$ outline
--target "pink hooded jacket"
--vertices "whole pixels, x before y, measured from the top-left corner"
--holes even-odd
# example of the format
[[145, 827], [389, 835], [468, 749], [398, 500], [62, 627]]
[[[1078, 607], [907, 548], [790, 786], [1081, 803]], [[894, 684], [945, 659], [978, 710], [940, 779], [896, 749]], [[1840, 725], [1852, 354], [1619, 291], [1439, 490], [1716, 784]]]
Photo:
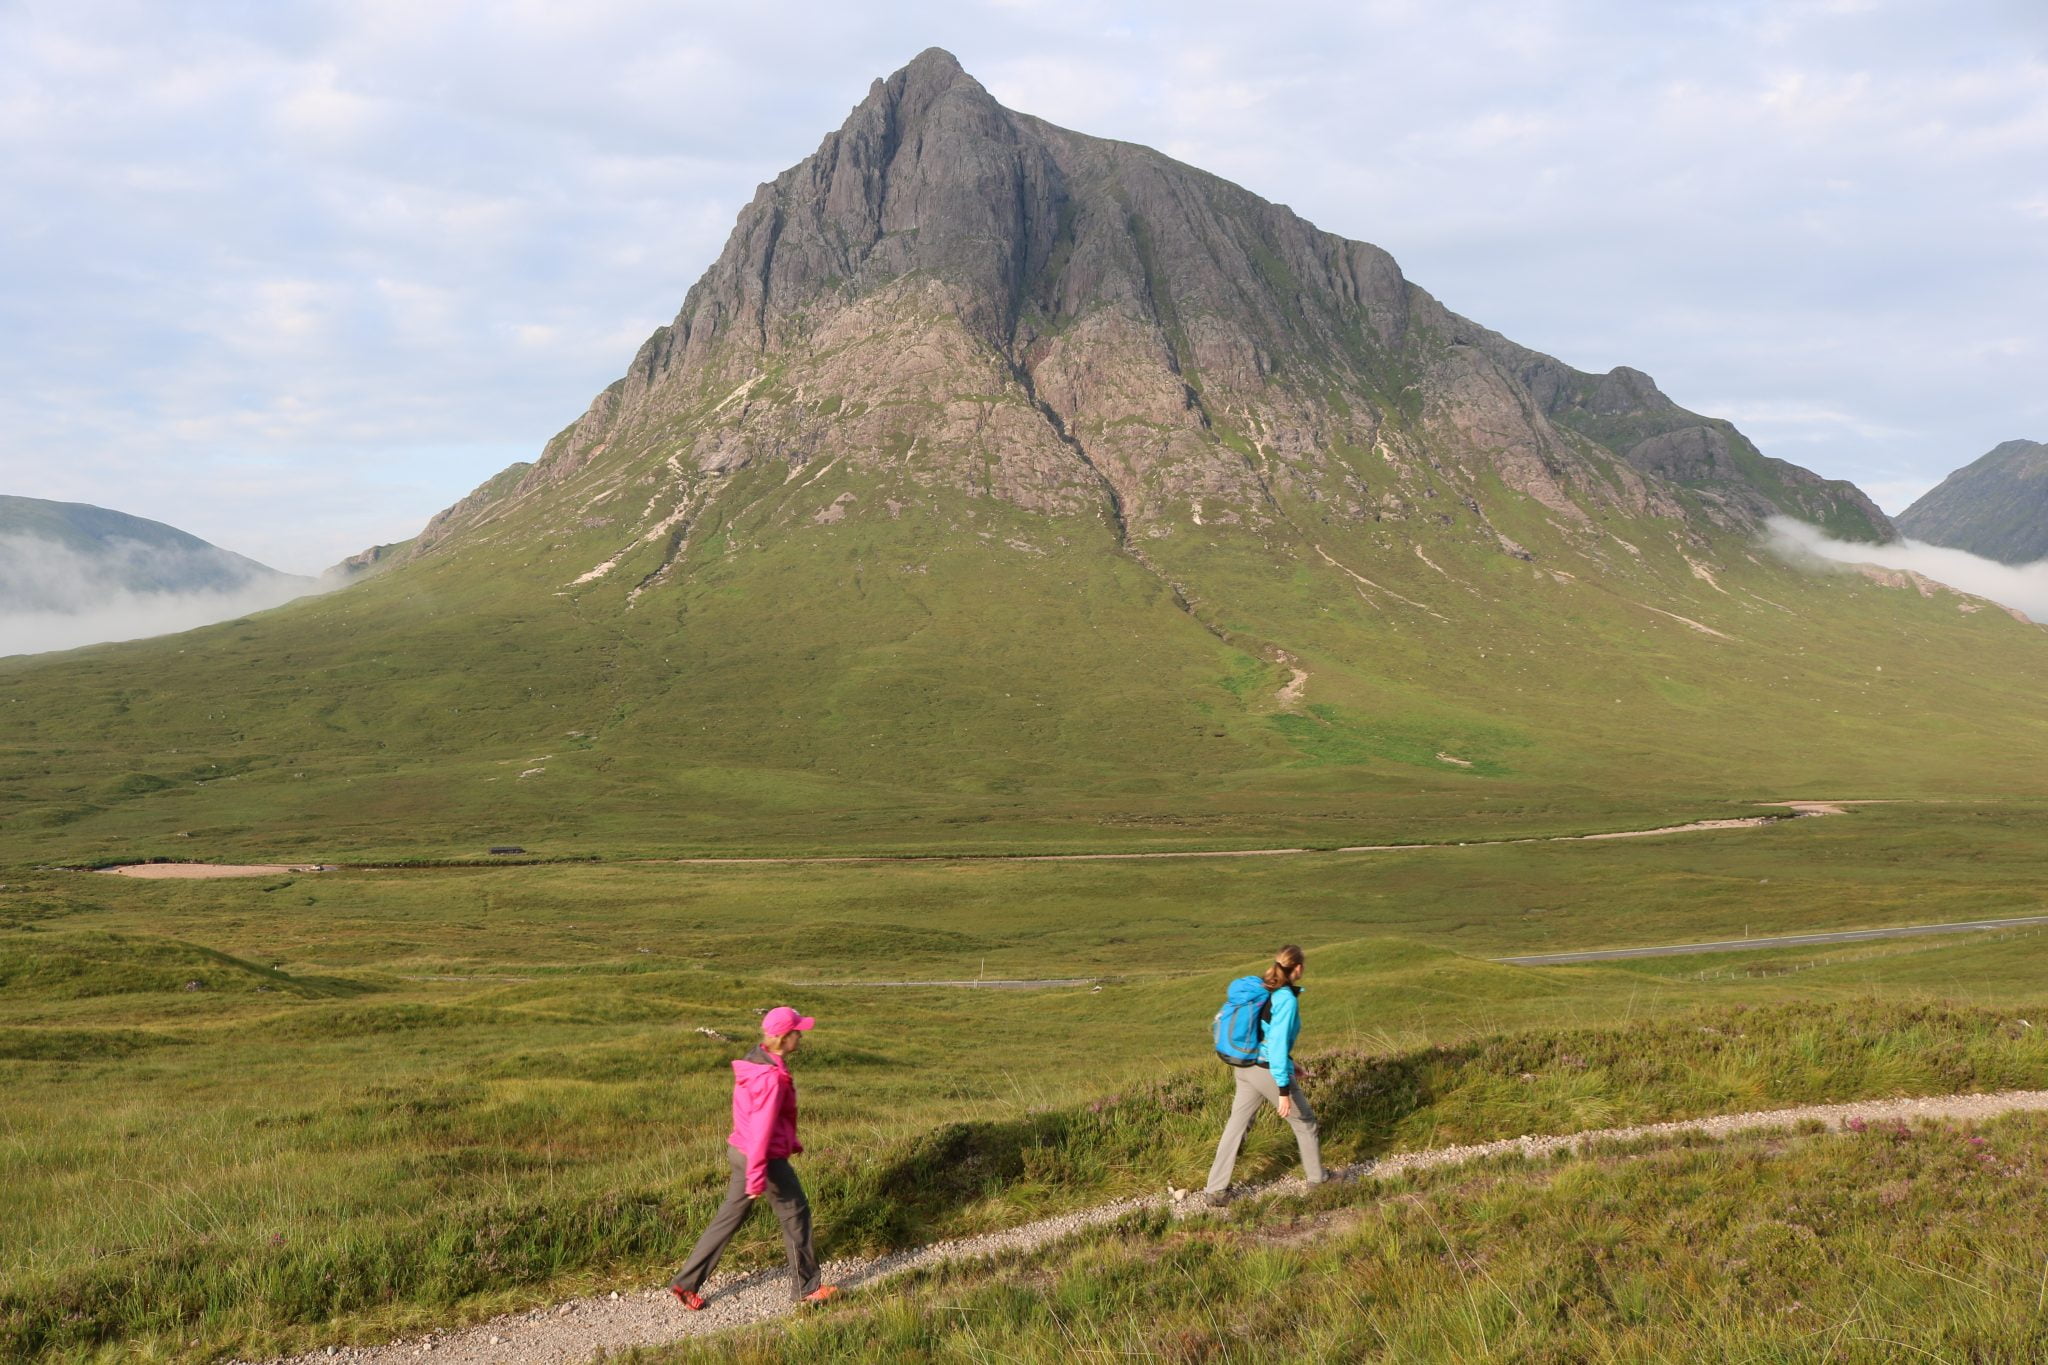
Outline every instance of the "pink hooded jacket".
[[747, 1155], [746, 1193], [752, 1197], [766, 1191], [766, 1162], [803, 1152], [797, 1133], [797, 1105], [793, 1081], [782, 1059], [758, 1046], [742, 1058], [734, 1060], [733, 1129], [728, 1139], [729, 1145]]

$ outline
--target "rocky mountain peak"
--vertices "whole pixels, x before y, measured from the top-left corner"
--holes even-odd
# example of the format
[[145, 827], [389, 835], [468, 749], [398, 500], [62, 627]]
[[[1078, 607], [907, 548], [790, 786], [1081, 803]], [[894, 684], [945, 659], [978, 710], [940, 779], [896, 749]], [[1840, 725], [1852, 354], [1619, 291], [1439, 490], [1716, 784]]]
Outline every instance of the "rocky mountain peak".
[[762, 187], [740, 218], [721, 258], [691, 292], [673, 328], [672, 350], [658, 363], [688, 362], [727, 340], [764, 350], [778, 343], [793, 316], [829, 297], [850, 297], [920, 270], [950, 285], [961, 317], [990, 340], [1001, 340], [1010, 322], [1008, 305], [1028, 272], [1045, 261], [1058, 220], [1057, 173], [1041, 149], [947, 51], [932, 47], [894, 75], [875, 82], [867, 96], [809, 158]]
[[[515, 482], [498, 483], [438, 520], [421, 546], [448, 543], [536, 493], [620, 462], [648, 464], [675, 486], [646, 502], [647, 528], [688, 526], [718, 489], [745, 470], [826, 462], [1006, 500], [1036, 513], [1103, 513], [1129, 548], [1196, 525], [1276, 526], [1301, 501], [1320, 519], [1403, 521], [1448, 494], [1492, 536], [1478, 495], [1488, 479], [1533, 499], [1558, 526], [1591, 527], [1600, 508], [1747, 529], [1777, 510], [1823, 522], [1838, 534], [1885, 539], [1891, 525], [1858, 491], [1762, 456], [1729, 425], [1679, 408], [1639, 369], [1584, 374], [1456, 315], [1406, 279], [1386, 251], [1315, 228], [1290, 210], [1143, 146], [1089, 137], [1004, 108], [948, 53], [935, 47], [880, 81], [807, 159], [759, 187], [717, 260], [617, 382]], [[821, 525], [859, 514], [838, 503]]]
[[1899, 516], [1898, 525], [1905, 534], [1930, 543], [1957, 548], [2008, 563], [2023, 564], [2048, 559], [2048, 443], [2019, 439], [2004, 441], [1968, 465], [1953, 472]]

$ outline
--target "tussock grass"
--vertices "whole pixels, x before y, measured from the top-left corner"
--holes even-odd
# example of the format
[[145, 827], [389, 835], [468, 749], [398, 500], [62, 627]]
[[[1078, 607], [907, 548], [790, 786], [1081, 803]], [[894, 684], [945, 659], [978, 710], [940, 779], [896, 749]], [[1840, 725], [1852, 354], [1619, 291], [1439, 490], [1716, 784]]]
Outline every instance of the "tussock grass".
[[336, 987], [296, 979], [218, 951], [189, 943], [138, 936], [88, 932], [79, 934], [0, 935], [0, 988], [55, 1001], [186, 989], [237, 992], [275, 991], [308, 998], [337, 993]]
[[2042, 1249], [2048, 1233], [2040, 1192], [2048, 1160], [2048, 1118], [2028, 1113], [1977, 1124], [1890, 1124], [1837, 1134], [1752, 1135], [1529, 1162], [1509, 1159], [1242, 1207], [1218, 1221], [1138, 1216], [1034, 1256], [930, 1270], [837, 1310], [718, 1341], [627, 1355], [634, 1362], [1152, 1359], [1161, 1361], [1634, 1362], [1704, 1359], [1789, 1362], [2034, 1361], [2048, 1353]]
[[[503, 1305], [520, 1291], [601, 1273], [648, 1273], [671, 1259], [720, 1197], [712, 1143], [691, 1142], [663, 1180], [621, 1148], [628, 1133], [643, 1134], [674, 1092], [642, 1085], [600, 1100], [587, 1084], [476, 1081], [366, 1087], [352, 1103], [216, 1123], [213, 1138], [243, 1159], [214, 1180], [161, 1190], [152, 1202], [106, 1190], [91, 1223], [70, 1220], [71, 1244], [49, 1237], [56, 1206], [14, 1193], [10, 1211], [46, 1229], [35, 1258], [10, 1263], [0, 1295], [0, 1349], [22, 1359], [79, 1359], [113, 1343], [192, 1338], [240, 1347], [306, 1340], [305, 1327], [341, 1319], [370, 1335], [443, 1313]], [[1876, 1002], [1860, 1007], [1753, 1006], [1635, 1026], [1492, 1038], [1387, 1055], [1345, 1049], [1306, 1059], [1333, 1160], [1458, 1141], [1696, 1115], [1746, 1103], [1778, 1104], [1843, 1095], [2048, 1084], [2048, 1043], [2001, 1012]], [[1215, 1067], [1182, 1069], [1093, 1101], [914, 1129], [880, 1141], [852, 1142], [846, 1124], [823, 1124], [803, 1169], [822, 1217], [825, 1254], [869, 1253], [992, 1228], [1179, 1179], [1205, 1166], [1223, 1100]], [[90, 1152], [54, 1162], [51, 1148], [16, 1135], [8, 1154], [39, 1173], [48, 1199], [77, 1198], [78, 1183], [107, 1171]], [[1293, 1162], [1279, 1125], [1263, 1125], [1239, 1170], [1247, 1179], [1278, 1174]], [[773, 1260], [772, 1230], [752, 1229], [737, 1263]], [[145, 1150], [129, 1169], [190, 1165], [190, 1152]], [[129, 1110], [119, 1131], [148, 1138]], [[715, 1104], [715, 1080], [697, 1090]]]
[[[910, 864], [745, 868], [586, 866], [334, 873], [282, 882], [173, 883], [10, 871], [0, 907], [38, 907], [0, 937], [0, 1226], [26, 1231], [0, 1240], [0, 1354], [54, 1362], [260, 1352], [436, 1325], [669, 1272], [720, 1193], [730, 1059], [744, 1048], [761, 1008], [790, 999], [825, 1020], [800, 1062], [809, 1183], [826, 1253], [872, 1251], [998, 1227], [1199, 1176], [1206, 1167], [1228, 1087], [1203, 1038], [1219, 989], [1258, 945], [1294, 938], [1310, 946], [1305, 1045], [1331, 1157], [1850, 1096], [2048, 1083], [2037, 1012], [2048, 934], [1759, 954], [1797, 973], [1751, 978], [1699, 960], [1534, 971], [1491, 964], [1470, 954], [1729, 935], [1729, 931], [1988, 914], [2038, 894], [2039, 851], [2028, 811], [1888, 808], [1712, 838], [1200, 864]], [[773, 979], [969, 978], [988, 975], [1098, 976], [1094, 991], [798, 990]], [[1240, 1175], [1279, 1175], [1295, 1161], [1283, 1126], [1257, 1125]], [[739, 1266], [777, 1261], [774, 1229], [760, 1225], [734, 1251]]]

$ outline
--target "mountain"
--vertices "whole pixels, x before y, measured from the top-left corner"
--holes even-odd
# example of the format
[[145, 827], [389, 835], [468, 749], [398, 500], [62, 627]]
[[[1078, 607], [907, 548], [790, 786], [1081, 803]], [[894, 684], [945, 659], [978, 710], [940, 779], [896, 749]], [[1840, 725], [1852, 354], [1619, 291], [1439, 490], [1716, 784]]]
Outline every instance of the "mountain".
[[947, 53], [932, 49], [884, 83], [805, 161], [760, 190], [713, 267], [617, 381], [516, 480], [500, 479], [440, 517], [418, 544], [420, 554], [574, 481], [592, 488], [626, 468], [654, 494], [637, 516], [609, 489], [585, 509], [680, 553], [707, 500], [765, 464], [793, 470], [839, 462], [1060, 517], [1105, 504], [1128, 547], [1194, 522], [1206, 505], [1248, 526], [1276, 522], [1279, 490], [1317, 502], [1328, 519], [1409, 520], [1425, 497], [1477, 495], [1486, 479], [1537, 500], [1570, 532], [1604, 509], [1745, 529], [1780, 511], [1853, 538], [1890, 539], [1891, 524], [1857, 489], [1764, 457], [1730, 424], [1680, 409], [1638, 370], [1586, 375], [1453, 314], [1405, 279], [1385, 251], [1320, 231], [1284, 208], [1143, 147], [1081, 136], [1000, 107]]
[[1928, 543], [1960, 549], [2009, 564], [2025, 564], [2048, 559], [2048, 444], [2010, 439], [1949, 476], [1900, 515], [1896, 525], [1904, 534]]
[[179, 631], [280, 604], [314, 590], [315, 580], [275, 570], [162, 523], [90, 505], [0, 495], [0, 654], [26, 654]]
[[1003, 108], [947, 54], [932, 50], [874, 88], [813, 155], [761, 188], [675, 318], [530, 466], [513, 466], [443, 513], [347, 591], [168, 643], [0, 668], [0, 749], [22, 776], [0, 784], [31, 847], [85, 857], [188, 832], [180, 854], [452, 851], [503, 842], [556, 850], [1010, 848], [1462, 837], [1463, 829], [1547, 829], [1783, 794], [2019, 790], [2048, 774], [2048, 718], [2036, 683], [2048, 636], [1964, 596], [1797, 570], [1760, 549], [1761, 520], [1787, 512], [1849, 539], [1888, 540], [1894, 528], [1856, 488], [1766, 457], [1727, 422], [1681, 409], [1636, 369], [1586, 374], [1456, 315], [1403, 275], [1391, 257], [1151, 149], [1085, 136]]
[[11, 611], [87, 611], [101, 604], [109, 594], [231, 593], [254, 587], [295, 587], [303, 593], [314, 580], [282, 573], [165, 524], [91, 505], [0, 495], [0, 598]]

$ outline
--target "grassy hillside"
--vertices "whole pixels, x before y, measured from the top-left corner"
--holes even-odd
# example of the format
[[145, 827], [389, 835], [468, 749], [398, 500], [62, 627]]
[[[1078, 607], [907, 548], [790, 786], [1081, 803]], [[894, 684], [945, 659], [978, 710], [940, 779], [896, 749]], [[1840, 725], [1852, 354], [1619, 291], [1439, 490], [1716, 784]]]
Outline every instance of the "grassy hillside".
[[[9, 873], [0, 917], [0, 1223], [32, 1231], [0, 1252], [0, 1351], [56, 1361], [112, 1354], [195, 1358], [391, 1332], [666, 1272], [716, 1197], [729, 1056], [762, 1009], [790, 998], [825, 1021], [801, 1063], [810, 1182], [827, 1254], [901, 1246], [1188, 1179], [1205, 1165], [1224, 1095], [1202, 1035], [1219, 983], [1281, 938], [1310, 947], [1307, 1044], [1332, 1156], [1829, 1098], [2048, 1083], [2048, 1043], [2012, 1020], [2036, 1015], [2048, 936], [1876, 942], [1826, 949], [1535, 971], [1487, 964], [1487, 954], [2041, 911], [2036, 808], [1870, 807], [1846, 816], [1702, 836], [1224, 862], [762, 866], [590, 865], [341, 872], [229, 883], [151, 883], [79, 873]], [[1099, 976], [1103, 989], [1012, 993], [790, 984], [975, 976]], [[1245, 1171], [1278, 1172], [1291, 1160], [1284, 1132], [1265, 1124]], [[764, 1224], [739, 1255], [773, 1260]], [[1075, 1067], [1076, 1038], [1114, 1038]]]
[[1154, 574], [1118, 551], [1107, 525], [971, 501], [902, 519], [813, 526], [771, 499], [693, 542], [689, 576], [625, 604], [631, 574], [577, 588], [574, 574], [612, 553], [601, 531], [569, 536], [528, 562], [518, 542], [410, 565], [346, 591], [181, 637], [0, 663], [0, 815], [14, 859], [465, 856], [506, 841], [548, 854], [1052, 847], [1459, 839], [1468, 830], [1541, 832], [1718, 810], [1723, 802], [1800, 795], [1886, 797], [2042, 792], [2048, 712], [2036, 685], [2048, 634], [1942, 593], [1926, 598], [1851, 575], [1809, 578], [1722, 543], [1708, 582], [1662, 530], [1615, 520], [1605, 566], [1498, 509], [1494, 521], [1539, 556], [1529, 564], [1460, 532], [1417, 546], [1337, 525], [1154, 540]]
[[[182, 636], [0, 663], [0, 1228], [0, 1356], [43, 1362], [219, 1358], [435, 1324], [664, 1273], [718, 1197], [728, 1066], [768, 1005], [792, 999], [826, 1020], [801, 1061], [810, 1184], [828, 1255], [921, 1243], [1188, 1178], [1206, 1164], [1223, 1093], [1203, 1032], [1221, 982], [1287, 940], [1310, 949], [1309, 1050], [1332, 1156], [1805, 1100], [2048, 1082], [2048, 1032], [2015, 1022], [2042, 1009], [2048, 935], [1533, 970], [1486, 960], [1513, 953], [2041, 913], [2040, 817], [2048, 807], [2048, 633], [1974, 599], [1775, 563], [1754, 542], [1760, 506], [1880, 531], [1875, 507], [1711, 431], [1630, 370], [1586, 377], [1448, 313], [1380, 254], [1152, 152], [1011, 116], [937, 51], [878, 87], [816, 157], [766, 187], [678, 317], [540, 458], [491, 480], [348, 590]], [[1321, 1251], [1276, 1251], [1235, 1280], [1235, 1228], [1178, 1237], [1197, 1293], [1312, 1288], [1280, 1343], [1309, 1356], [1387, 1329], [1380, 1299], [1345, 1307]], [[1536, 1183], [1503, 1207], [1517, 1276], [1499, 1304], [1445, 1298], [1438, 1337], [1512, 1352], [1595, 1277], [1554, 1290], [1557, 1203]], [[1170, 1298], [1156, 1340], [1102, 1317], [1134, 1301], [1162, 1227], [1065, 1279], [1093, 1342], [1207, 1360], [1240, 1347]], [[1850, 814], [1706, 836], [1611, 842], [1487, 842], [1658, 826], [1813, 797], [1866, 801]], [[65, 869], [147, 859], [343, 862], [343, 870], [224, 883], [132, 881]], [[1641, 1285], [1569, 1341], [1620, 1356], [1662, 1349], [1667, 1285]], [[828, 1320], [795, 1341], [841, 1350], [867, 1329], [905, 1355], [971, 1350], [973, 1334], [889, 1315]], [[1469, 1288], [1462, 1271], [1393, 1279], [1430, 1241], [1398, 1211], [1369, 1231], [1393, 1297]], [[973, 1286], [1001, 1351], [1045, 1354], [1048, 1319], [1005, 1288]], [[1273, 847], [1289, 857], [1097, 863], [928, 856]], [[982, 976], [1095, 978], [1095, 988], [1010, 994], [876, 985]], [[1642, 437], [1674, 438], [1649, 466], [1705, 469], [1691, 484], [1647, 476], [1626, 459]], [[883, 861], [686, 863], [695, 855], [905, 854]], [[1247, 1169], [1270, 1174], [1288, 1159], [1267, 1131]], [[1712, 1200], [1732, 1200], [1720, 1173], [1684, 1168]], [[757, 1227], [737, 1260], [772, 1254]]]
[[1740, 1137], [1719, 1144], [1611, 1145], [1586, 1156], [1535, 1164], [1509, 1160], [1263, 1202], [1223, 1220], [1137, 1217], [1036, 1256], [925, 1272], [837, 1310], [706, 1343], [628, 1353], [631, 1362], [994, 1359], [1037, 1362], [1102, 1357], [1177, 1361], [1640, 1362], [1691, 1359], [1852, 1362], [2036, 1360], [2048, 1347], [2040, 1306], [2038, 1169], [2048, 1160], [2048, 1119], [2019, 1114], [1980, 1125], [1879, 1125], [1857, 1132]]

